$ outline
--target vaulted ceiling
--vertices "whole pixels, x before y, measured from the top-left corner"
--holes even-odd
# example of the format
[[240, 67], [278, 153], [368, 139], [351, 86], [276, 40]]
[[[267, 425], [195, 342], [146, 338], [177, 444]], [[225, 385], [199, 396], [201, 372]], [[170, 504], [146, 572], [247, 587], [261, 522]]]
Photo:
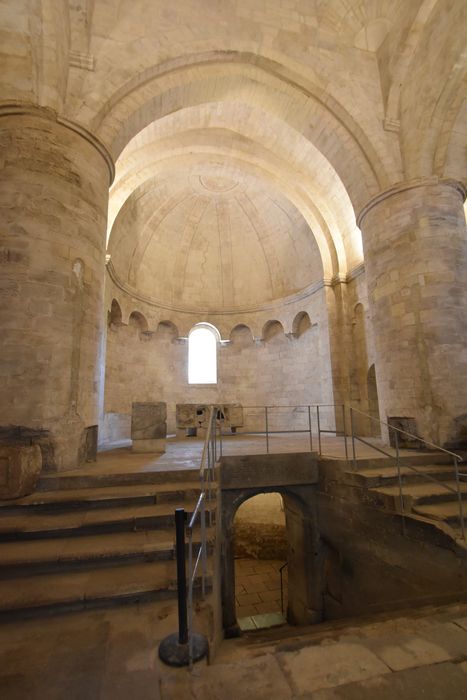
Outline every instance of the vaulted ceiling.
[[[355, 216], [374, 195], [400, 181], [434, 175], [467, 180], [464, 144], [467, 119], [467, 3], [463, 0], [239, 0], [8, 0], [2, 3], [1, 103], [23, 102], [41, 104], [97, 136], [116, 162], [116, 178], [110, 192], [108, 240], [118, 279], [154, 300], [184, 307], [210, 300], [230, 308], [290, 295], [312, 284], [319, 277], [344, 276], [362, 262], [365, 255]], [[195, 291], [193, 279], [202, 266], [203, 276]]]

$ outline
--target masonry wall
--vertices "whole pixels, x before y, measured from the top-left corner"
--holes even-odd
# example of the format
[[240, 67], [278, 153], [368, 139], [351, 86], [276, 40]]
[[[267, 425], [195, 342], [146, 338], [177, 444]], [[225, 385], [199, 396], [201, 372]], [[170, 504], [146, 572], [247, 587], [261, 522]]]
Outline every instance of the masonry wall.
[[[142, 332], [138, 324], [130, 321], [129, 326], [110, 324], [107, 333], [107, 352], [105, 390], [105, 416], [101, 430], [101, 443], [129, 438], [131, 406], [133, 401], [166, 401], [168, 405], [168, 431], [175, 431], [175, 404], [180, 403], [240, 403], [245, 406], [332, 403], [332, 388], [329, 378], [329, 357], [327, 343], [317, 324], [304, 329], [299, 336], [286, 336], [279, 325], [271, 330], [271, 335], [264, 339], [253, 339], [249, 328], [240, 328], [233, 333], [230, 342], [218, 346], [218, 386], [189, 385], [187, 375], [188, 341], [177, 337], [175, 330], [168, 325], [160, 325], [155, 332]], [[250, 419], [260, 423], [263, 419], [263, 413], [252, 408]]]
[[[100, 443], [106, 443], [129, 438], [132, 401], [167, 401], [168, 431], [175, 432], [175, 404], [180, 403], [240, 403], [245, 406], [286, 405], [333, 403], [334, 399], [325, 288], [320, 286], [308, 297], [240, 315], [187, 314], [164, 310], [125, 295], [108, 280], [105, 302], [109, 310], [113, 299], [117, 300], [120, 314], [108, 316], [105, 378], [105, 398], [100, 428]], [[218, 348], [218, 386], [194, 386], [188, 384], [188, 342], [186, 337], [193, 326], [203, 321], [211, 323], [219, 329], [222, 340]], [[307, 415], [289, 412], [290, 420], [295, 420], [295, 426], [307, 423]], [[263, 412], [250, 411], [250, 420], [263, 421]], [[328, 418], [330, 427], [334, 416], [330, 410]]]
[[[348, 369], [348, 402], [354, 408], [377, 419], [379, 415], [373, 329], [369, 306], [365, 274], [358, 274], [346, 286], [347, 347]], [[361, 435], [376, 436], [380, 434], [380, 428], [378, 423], [358, 414], [354, 414], [354, 424], [356, 429]], [[385, 420], [387, 416], [380, 416]]]
[[[168, 432], [175, 432], [175, 404], [180, 403], [238, 402], [245, 406], [329, 404], [350, 401], [362, 410], [368, 410], [367, 372], [374, 360], [373, 341], [366, 297], [365, 275], [363, 271], [347, 283], [341, 284], [338, 303], [334, 287], [321, 283], [306, 297], [276, 303], [264, 308], [242, 314], [193, 314], [164, 309], [125, 294], [107, 277], [106, 304], [109, 310], [105, 372], [105, 399], [101, 415], [100, 444], [129, 438], [132, 401], [166, 401], [168, 405]], [[213, 387], [188, 385], [188, 332], [198, 322], [209, 322], [219, 329], [222, 340], [218, 347], [218, 385]], [[307, 427], [306, 412], [274, 413], [282, 424], [275, 427]], [[251, 427], [264, 430], [263, 412], [251, 410], [247, 416]], [[335, 415], [332, 409], [322, 410], [322, 427], [334, 428]], [[361, 342], [356, 349], [352, 347], [357, 338]], [[113, 301], [117, 314], [110, 314]]]
[[375, 613], [392, 609], [396, 610], [465, 599], [467, 592], [467, 561], [464, 548], [436, 523], [412, 516], [405, 517], [405, 536], [400, 515], [373, 504], [371, 494], [364, 488], [349, 485], [346, 463], [335, 460], [327, 460], [320, 463], [320, 485], [317, 492], [316, 513], [322, 550], [323, 570], [323, 592], [324, 618], [329, 619]]

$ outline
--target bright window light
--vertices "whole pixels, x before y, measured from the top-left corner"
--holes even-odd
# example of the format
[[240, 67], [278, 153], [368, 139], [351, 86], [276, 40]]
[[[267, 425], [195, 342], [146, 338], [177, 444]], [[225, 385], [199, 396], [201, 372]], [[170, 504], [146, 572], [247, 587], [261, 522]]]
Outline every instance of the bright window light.
[[190, 332], [188, 343], [188, 380], [189, 384], [217, 384], [217, 339], [215, 331], [205, 326], [196, 327]]

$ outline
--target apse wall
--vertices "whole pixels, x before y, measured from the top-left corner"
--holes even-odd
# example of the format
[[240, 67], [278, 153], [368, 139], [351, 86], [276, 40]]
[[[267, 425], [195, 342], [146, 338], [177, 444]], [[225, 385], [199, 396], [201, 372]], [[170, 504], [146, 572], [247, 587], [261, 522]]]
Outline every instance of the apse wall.
[[[109, 310], [112, 297], [118, 301], [107, 327], [107, 337], [104, 414], [100, 429], [100, 443], [110, 443], [130, 437], [131, 404], [135, 401], [167, 401], [169, 432], [175, 432], [175, 404], [180, 403], [238, 403], [248, 406], [332, 403], [333, 397], [327, 314], [323, 287], [306, 299], [293, 302], [280, 310], [272, 309], [246, 315], [244, 319], [234, 316], [178, 315], [172, 312], [170, 321], [164, 319], [160, 309], [158, 322], [153, 309], [138, 301], [138, 308], [131, 312], [131, 299], [110, 286], [107, 297]], [[220, 330], [222, 340], [218, 347], [218, 383], [214, 386], [188, 385], [188, 333], [191, 327], [200, 322], [210, 322]], [[121, 305], [124, 312], [119, 316]]]

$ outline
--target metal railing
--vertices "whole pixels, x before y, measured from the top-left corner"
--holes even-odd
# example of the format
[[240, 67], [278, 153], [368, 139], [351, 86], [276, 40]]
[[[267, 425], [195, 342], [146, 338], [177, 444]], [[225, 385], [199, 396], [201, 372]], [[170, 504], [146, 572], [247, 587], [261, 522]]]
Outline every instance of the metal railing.
[[284, 596], [283, 575], [283, 570], [288, 567], [288, 562], [286, 562], [279, 568], [280, 582], [280, 591], [281, 605], [281, 609], [282, 615], [284, 612]]
[[[446, 449], [428, 441], [418, 436], [391, 425], [386, 422], [350, 406], [350, 417], [352, 452], [352, 462], [356, 469], [356, 441], [360, 442], [390, 458], [395, 460], [398, 481], [400, 506], [402, 518], [402, 526], [404, 534], [406, 529], [405, 518], [405, 506], [401, 468], [409, 469], [425, 480], [433, 482], [456, 496], [458, 507], [458, 516], [462, 539], [465, 539], [465, 522], [460, 478], [466, 476], [459, 469], [459, 463], [463, 461], [462, 457]], [[455, 489], [444, 481], [437, 479], [407, 463], [401, 464], [400, 448], [399, 443], [401, 434], [423, 444], [423, 449], [430, 448], [450, 456], [453, 462], [455, 478]], [[393, 431], [395, 447], [395, 455], [357, 435], [355, 431], [355, 413], [377, 423], [381, 426], [385, 426], [389, 431]]]
[[[348, 453], [346, 409], [344, 404], [313, 404], [311, 405], [291, 405], [243, 406], [244, 415], [253, 410], [257, 410], [256, 418], [264, 429], [257, 428], [248, 430], [242, 429], [238, 430], [237, 434], [243, 436], [259, 436], [264, 435], [265, 439], [266, 453], [270, 454], [271, 442], [271, 437], [275, 435], [308, 434], [309, 450], [313, 452], [313, 432], [317, 434], [318, 454], [322, 455], [322, 435], [331, 434], [344, 437], [344, 442], [346, 459], [348, 459]], [[284, 410], [293, 410], [295, 423], [298, 415], [305, 415], [304, 426], [300, 428], [278, 427], [279, 423], [277, 413]], [[331, 421], [335, 426], [331, 428], [323, 427], [323, 412], [326, 409], [333, 411]], [[338, 420], [342, 421], [341, 428], [337, 427]], [[315, 431], [312, 427], [315, 422]]]
[[[222, 453], [221, 432], [217, 422], [217, 406], [210, 406], [208, 424], [202, 454], [199, 473], [200, 483], [200, 495], [187, 527], [188, 539], [188, 586], [187, 601], [188, 623], [188, 649], [189, 667], [193, 665], [193, 601], [195, 584], [198, 570], [201, 563], [201, 596], [204, 597], [206, 592], [208, 542], [206, 520], [206, 510], [208, 514], [209, 526], [212, 526], [213, 484], [215, 476], [215, 466]], [[200, 543], [196, 555], [194, 551], [196, 545], [193, 541], [194, 530], [199, 518], [200, 526]]]

